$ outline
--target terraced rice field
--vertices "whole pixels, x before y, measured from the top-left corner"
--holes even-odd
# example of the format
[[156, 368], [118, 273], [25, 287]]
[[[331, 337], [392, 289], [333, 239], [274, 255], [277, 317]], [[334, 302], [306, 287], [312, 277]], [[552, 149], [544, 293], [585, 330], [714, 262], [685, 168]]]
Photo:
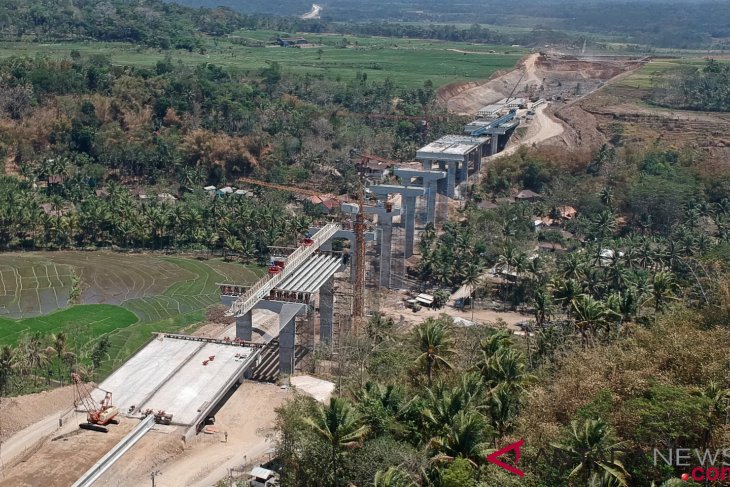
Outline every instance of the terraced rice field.
[[[112, 344], [108, 360], [102, 366], [101, 375], [109, 372], [125, 360], [151, 338], [153, 332], [176, 332], [188, 330], [204, 320], [205, 309], [219, 301], [217, 282], [251, 283], [264, 273], [261, 269], [216, 260], [206, 261], [164, 256], [119, 254], [108, 252], [48, 252], [27, 254], [4, 254], [0, 256], [0, 345], [15, 344], [23, 333], [48, 335], [65, 331], [76, 349], [88, 352], [103, 335], [108, 335]], [[75, 276], [81, 291], [79, 305], [69, 306], [69, 300]]]

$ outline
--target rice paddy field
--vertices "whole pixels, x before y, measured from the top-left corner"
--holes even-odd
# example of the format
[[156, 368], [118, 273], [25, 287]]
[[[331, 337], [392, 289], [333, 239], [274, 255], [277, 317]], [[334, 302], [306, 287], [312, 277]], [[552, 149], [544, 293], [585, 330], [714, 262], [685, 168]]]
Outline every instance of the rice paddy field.
[[[145, 254], [136, 255], [98, 252], [52, 252], [12, 253], [0, 255], [0, 345], [14, 345], [23, 333], [47, 335], [65, 331], [76, 350], [90, 350], [103, 335], [109, 336], [112, 345], [107, 360], [99, 372], [104, 375], [120, 364], [149, 340], [154, 332], [171, 332], [190, 331], [204, 320], [205, 309], [219, 302], [217, 282], [252, 283], [264, 274], [262, 269], [218, 260], [200, 261], [192, 259]], [[77, 304], [68, 303], [75, 286], [78, 290]]]
[[428, 79], [437, 87], [452, 82], [485, 79], [498, 70], [511, 69], [528, 50], [520, 47], [499, 46], [430, 40], [346, 36], [331, 34], [303, 34], [312, 45], [306, 48], [282, 48], [272, 44], [281, 33], [258, 30], [236, 32], [226, 39], [206, 39], [205, 49], [193, 52], [182, 50], [162, 51], [125, 43], [77, 42], [47, 43], [13, 42], [0, 42], [0, 59], [18, 55], [43, 56], [58, 59], [68, 58], [73, 49], [87, 56], [100, 54], [109, 57], [114, 64], [133, 65], [152, 67], [169, 54], [173, 60], [189, 65], [211, 63], [246, 72], [267, 67], [274, 62], [279, 63], [283, 70], [302, 75], [306, 74], [339, 80], [354, 79], [357, 73], [367, 73], [368, 79], [379, 81], [390, 79], [398, 86], [407, 87], [421, 86]]
[[[621, 86], [644, 89], [653, 87], [653, 80], [661, 77], [668, 72], [683, 68], [688, 68], [699, 69], [705, 65], [706, 59], [698, 57], [688, 57], [686, 58], [660, 58], [652, 59], [642, 67], [633, 73], [619, 81], [616, 85]], [[720, 62], [726, 62], [723, 59], [719, 59]]]

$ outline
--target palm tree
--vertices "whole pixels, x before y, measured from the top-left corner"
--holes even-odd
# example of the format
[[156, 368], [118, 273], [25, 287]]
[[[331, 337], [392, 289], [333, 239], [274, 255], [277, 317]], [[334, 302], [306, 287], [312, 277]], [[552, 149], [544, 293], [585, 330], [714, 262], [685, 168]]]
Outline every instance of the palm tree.
[[666, 271], [662, 271], [656, 273], [653, 277], [651, 284], [651, 299], [654, 304], [655, 313], [657, 313], [665, 308], [671, 300], [676, 300], [675, 292], [678, 290], [678, 286], [675, 280], [673, 273]]
[[61, 385], [63, 385], [63, 377], [61, 371], [61, 367], [63, 360], [64, 356], [67, 352], [67, 338], [66, 333], [62, 332], [50, 335], [50, 340], [52, 345], [46, 350], [50, 352], [54, 352], [57, 354], [58, 374]]
[[619, 316], [622, 323], [632, 321], [637, 314], [640, 301], [637, 290], [633, 287], [629, 287], [622, 292], [613, 293], [606, 298], [606, 306]]
[[576, 326], [584, 339], [586, 339], [589, 331], [594, 333], [599, 329], [607, 329], [610, 322], [618, 316], [602, 302], [595, 299], [592, 296], [582, 295], [577, 297], [573, 304], [573, 308]]
[[467, 411], [461, 410], [454, 417], [449, 429], [444, 436], [433, 439], [430, 446], [437, 452], [436, 459], [449, 461], [460, 457], [469, 461], [476, 468], [482, 461], [488, 445], [488, 441], [492, 433], [483, 416], [475, 411]]
[[384, 386], [371, 382], [367, 382], [361, 390], [355, 392], [358, 408], [362, 415], [363, 422], [367, 425], [370, 431], [377, 435], [381, 434], [387, 429], [395, 423], [392, 420], [399, 416], [403, 411], [404, 407], [404, 400], [402, 391], [396, 386], [392, 385]]
[[619, 486], [627, 486], [627, 479], [629, 475], [615, 453], [623, 445], [619, 443], [612, 443], [610, 430], [607, 424], [601, 419], [595, 420], [586, 420], [582, 423], [571, 421], [571, 435], [566, 443], [550, 445], [572, 458], [575, 466], [567, 478], [571, 480], [571, 485], [587, 485], [590, 479], [596, 474], [607, 474], [619, 481]]
[[233, 236], [230, 236], [225, 239], [224, 244], [224, 250], [229, 251], [224, 253], [224, 260], [228, 260], [228, 252], [233, 253], [240, 254], [243, 250], [243, 245], [239, 239]]
[[7, 387], [9, 383], [16, 365], [16, 356], [13, 349], [9, 346], [5, 345], [0, 350], [0, 386], [2, 389], [4, 395], [7, 395]]
[[447, 358], [455, 353], [451, 348], [453, 341], [447, 324], [442, 321], [433, 318], [429, 318], [414, 329], [414, 338], [418, 348], [421, 353], [416, 359], [417, 363], [425, 366], [425, 371], [428, 378], [428, 385], [432, 386], [433, 371], [441, 369], [451, 369], [452, 367]]
[[560, 302], [562, 307], [566, 312], [568, 316], [571, 316], [574, 302], [579, 296], [583, 295], [583, 290], [579, 283], [573, 279], [566, 279], [564, 280], [560, 280], [553, 285], [554, 290], [553, 291], [556, 301]]
[[518, 391], [522, 390], [524, 383], [529, 377], [525, 370], [525, 363], [524, 358], [521, 353], [510, 348], [501, 348], [490, 357], [484, 351], [481, 361], [477, 363], [476, 367], [480, 372], [485, 385], [490, 388], [494, 388], [500, 385], [506, 386], [510, 388], [514, 391]]
[[317, 436], [331, 445], [333, 486], [338, 487], [339, 481], [337, 469], [338, 463], [338, 454], [341, 449], [355, 446], [365, 435], [368, 430], [366, 426], [360, 425], [360, 420], [355, 410], [347, 400], [337, 397], [332, 397], [328, 406], [318, 405], [317, 409], [313, 415], [304, 419], [305, 423], [312, 429]]
[[710, 381], [706, 388], [699, 394], [704, 398], [708, 400], [709, 406], [707, 413], [707, 426], [703, 435], [703, 444], [705, 447], [709, 446], [714, 426], [725, 422], [730, 412], [730, 390], [722, 387], [714, 381]]
[[495, 438], [504, 436], [512, 428], [514, 419], [516, 417], [520, 404], [520, 394], [516, 394], [514, 390], [504, 384], [501, 384], [491, 390], [488, 397], [486, 406], [489, 416], [491, 424], [497, 434]]
[[616, 228], [616, 221], [615, 216], [611, 210], [605, 210], [595, 215], [590, 222], [590, 235], [600, 241], [605, 240], [606, 237], [613, 234]]
[[602, 203], [611, 211], [613, 211], [614, 196], [613, 189], [607, 186], [603, 187], [599, 193], [599, 197]]
[[30, 374], [34, 374], [33, 383], [35, 387], [38, 376], [33, 373], [38, 370], [48, 365], [49, 360], [46, 348], [43, 346], [40, 334], [37, 333], [32, 335], [27, 335], [25, 339], [20, 342], [24, 344], [22, 351], [28, 366]]
[[425, 439], [431, 439], [445, 435], [453, 423], [454, 417], [461, 411], [472, 410], [476, 408], [481, 396], [484, 386], [478, 374], [470, 373], [463, 376], [460, 384], [452, 389], [443, 383], [439, 383], [430, 388], [426, 389], [424, 401], [415, 405], [420, 408], [415, 412], [420, 414], [424, 421], [420, 436]]
[[417, 485], [409, 475], [398, 467], [389, 467], [386, 471], [377, 471], [374, 478], [373, 487], [416, 487]]
[[565, 257], [560, 264], [560, 270], [564, 279], [570, 279], [579, 280], [583, 274], [586, 264], [582, 254], [576, 252], [572, 252]]
[[478, 264], [474, 262], [470, 262], [466, 267], [464, 271], [464, 285], [469, 286], [470, 292], [471, 316], [471, 320], [474, 321], [475, 295], [475, 291], [477, 287], [481, 282], [482, 267]]
[[481, 341], [480, 348], [486, 357], [491, 357], [498, 351], [502, 349], [511, 347], [512, 343], [510, 335], [505, 331], [496, 331]]
[[537, 290], [533, 296], [533, 304], [535, 320], [538, 327], [542, 327], [546, 321], [551, 317], [553, 309], [552, 298], [549, 292], [542, 288]]

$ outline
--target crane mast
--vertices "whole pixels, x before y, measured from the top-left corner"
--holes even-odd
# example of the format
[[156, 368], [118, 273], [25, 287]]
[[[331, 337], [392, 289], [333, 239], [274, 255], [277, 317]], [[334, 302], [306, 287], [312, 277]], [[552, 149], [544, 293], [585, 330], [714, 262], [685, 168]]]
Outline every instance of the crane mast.
[[355, 333], [359, 333], [363, 329], [364, 307], [365, 279], [365, 232], [366, 228], [364, 204], [364, 187], [361, 179], [358, 194], [358, 203], [359, 207], [354, 226], [355, 235], [356, 255], [355, 263], [356, 267], [356, 271], [355, 286], [353, 292], [353, 329]]

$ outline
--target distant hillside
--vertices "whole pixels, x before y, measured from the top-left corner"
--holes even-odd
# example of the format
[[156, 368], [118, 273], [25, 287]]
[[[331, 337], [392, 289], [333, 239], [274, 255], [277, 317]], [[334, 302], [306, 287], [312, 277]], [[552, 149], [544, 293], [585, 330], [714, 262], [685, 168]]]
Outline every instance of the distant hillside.
[[351, 22], [355, 23], [364, 22], [387, 21], [391, 22], [456, 23], [470, 24], [479, 23], [528, 28], [542, 28], [586, 32], [616, 37], [621, 40], [658, 46], [680, 48], [717, 46], [730, 38], [730, 2], [714, 0], [518, 0], [511, 2], [492, 0], [467, 0], [459, 2], [444, 2], [440, 0], [331, 0], [324, 2], [305, 0], [271, 0], [264, 2], [257, 0], [177, 0], [181, 3], [197, 7], [223, 5], [242, 12], [286, 16], [299, 16], [309, 11], [313, 2], [323, 6], [321, 21]]
[[0, 39], [7, 41], [23, 40], [44, 41], [79, 39], [92, 39], [104, 41], [120, 41], [136, 43], [154, 47], [167, 48], [171, 47], [192, 49], [198, 46], [197, 38], [201, 32], [212, 35], [221, 35], [249, 25], [250, 20], [245, 16], [224, 8], [196, 9], [156, 0], [108, 0], [101, 2], [93, 0], [0, 0]]

